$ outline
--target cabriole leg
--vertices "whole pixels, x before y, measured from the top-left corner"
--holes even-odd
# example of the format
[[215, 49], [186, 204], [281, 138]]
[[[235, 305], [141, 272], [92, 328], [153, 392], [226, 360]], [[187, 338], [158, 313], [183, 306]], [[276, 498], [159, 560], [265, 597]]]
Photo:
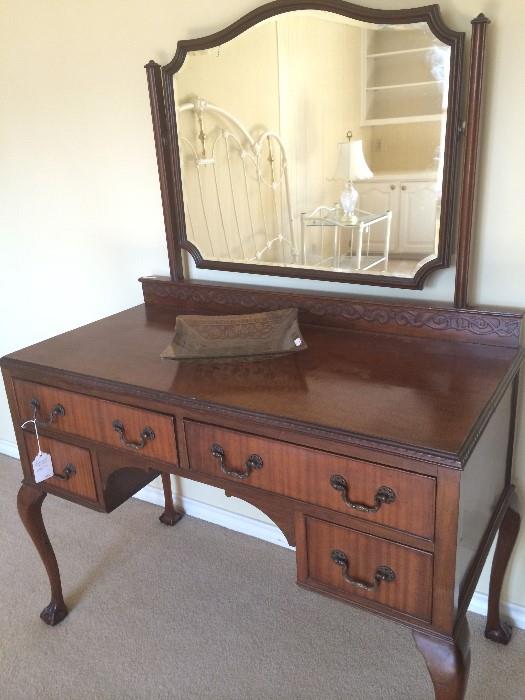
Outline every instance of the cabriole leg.
[[17, 502], [19, 515], [41, 558], [48, 574], [51, 590], [51, 600], [49, 604], [41, 613], [40, 617], [47, 624], [53, 626], [62, 621], [68, 613], [63, 597], [59, 569], [55, 555], [44, 525], [41, 509], [46, 493], [33, 486], [23, 484], [19, 490]]
[[488, 612], [485, 636], [492, 641], [503, 644], [509, 644], [512, 632], [512, 627], [500, 619], [500, 599], [503, 581], [509, 560], [520, 529], [520, 515], [513, 508], [509, 507], [506, 512], [501, 524], [491, 570], [488, 604]]
[[169, 526], [175, 525], [182, 517], [183, 513], [176, 510], [173, 503], [171, 483], [171, 478], [169, 473], [163, 473], [161, 475], [165, 501], [165, 510], [159, 518], [162, 523]]
[[457, 626], [453, 640], [443, 640], [437, 637], [414, 630], [413, 635], [417, 647], [423, 656], [433, 683], [436, 700], [463, 700], [467, 686], [470, 662], [469, 627], [465, 616]]

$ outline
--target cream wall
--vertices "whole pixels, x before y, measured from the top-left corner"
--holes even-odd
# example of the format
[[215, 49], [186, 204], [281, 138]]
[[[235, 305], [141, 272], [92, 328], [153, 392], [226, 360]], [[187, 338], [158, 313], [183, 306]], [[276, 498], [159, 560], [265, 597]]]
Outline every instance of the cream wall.
[[[300, 17], [291, 14], [279, 20], [279, 74], [281, 98], [281, 136], [287, 148], [292, 210], [296, 220], [296, 227], [300, 226], [299, 213], [313, 211], [317, 206], [338, 201], [343, 186], [340, 180], [333, 180], [337, 164], [337, 143], [346, 141], [346, 132], [351, 129], [355, 138], [361, 138], [360, 119], [360, 83], [361, 27], [334, 21], [325, 15], [323, 20], [308, 13]], [[345, 86], [344, 99], [339, 101], [337, 110], [331, 106], [341, 91], [341, 86]], [[311, 51], [312, 46], [323, 47], [322, 58], [316, 50]]]
[[365, 127], [367, 134], [367, 161], [372, 171], [375, 175], [394, 172], [399, 173], [427, 172], [436, 171], [438, 166], [436, 155], [439, 149], [441, 134], [441, 122], [423, 122]]
[[[251, 260], [277, 235], [276, 204], [281, 199], [282, 189], [273, 190], [269, 187], [258, 187], [257, 164], [261, 168], [266, 183], [272, 180], [266, 140], [257, 161], [241, 157], [247, 144], [240, 131], [226, 118], [205, 111], [202, 117], [207, 159], [214, 157], [214, 166], [195, 167], [195, 154], [201, 155], [200, 126], [192, 110], [178, 113], [177, 122], [180, 142], [187, 231], [188, 238], [197, 245], [204, 257], [214, 259]], [[175, 99], [178, 107], [198, 97], [225, 110], [242, 124], [255, 140], [267, 131], [280, 133], [279, 59], [276, 22], [264, 22], [230, 41], [212, 50], [191, 52], [175, 78]], [[280, 172], [279, 149], [274, 141], [275, 171]], [[227, 148], [221, 133], [224, 128], [232, 135]], [[276, 246], [265, 252], [265, 262], [278, 252]]]
[[[143, 66], [151, 57], [163, 64], [171, 58], [177, 40], [213, 32], [256, 6], [249, 0], [151, 0], [147, 4], [133, 0], [24, 0], [0, 0], [0, 81], [3, 101], [0, 111], [0, 232], [1, 238], [0, 355], [141, 302], [138, 275], [167, 273], [167, 260], [145, 76]], [[523, 128], [525, 70], [521, 55], [525, 21], [525, 6], [521, 0], [443, 0], [444, 19], [454, 27], [469, 30], [469, 20], [482, 10], [492, 18], [487, 55], [487, 108], [481, 143], [480, 203], [470, 297], [473, 303], [525, 308], [524, 266], [525, 262], [521, 187], [525, 135]], [[525, 606], [525, 527], [512, 562], [504, 597]], [[183, 484], [184, 494], [260, 517], [259, 512], [204, 486]], [[452, 271], [435, 275], [424, 292], [397, 292], [397, 297], [450, 299]], [[525, 419], [522, 390], [516, 451], [515, 479], [525, 504]], [[9, 449], [15, 441], [3, 393], [0, 404], [0, 448]], [[383, 290], [282, 280], [289, 286], [382, 294]], [[410, 7], [415, 0], [367, 0], [378, 8]], [[238, 276], [198, 271], [201, 278], [243, 280]], [[250, 281], [264, 284], [268, 280], [251, 276]], [[479, 588], [487, 591], [486, 575]]]
[[[351, 129], [355, 138], [361, 138], [361, 90], [360, 77], [362, 28], [331, 14], [289, 13], [261, 23], [217, 48], [189, 53], [175, 79], [177, 107], [198, 97], [219, 106], [237, 119], [255, 139], [268, 130], [279, 135], [286, 151], [290, 201], [286, 201], [284, 182], [275, 190], [262, 186], [251, 159], [242, 159], [238, 148], [231, 141], [228, 158], [219, 131], [225, 127], [237, 137], [241, 135], [228, 119], [208, 113], [202, 115], [207, 157], [215, 156], [213, 167], [195, 167], [195, 156], [201, 154], [200, 127], [193, 110], [178, 112], [178, 125], [183, 167], [187, 234], [206, 258], [253, 260], [258, 252], [266, 248], [268, 240], [280, 235], [282, 223], [286, 234], [288, 215], [293, 217], [293, 240], [299, 241], [302, 212], [310, 212], [321, 204], [331, 204], [339, 199], [342, 183], [334, 178], [337, 161], [336, 143], [346, 140], [346, 132]], [[333, 254], [333, 243], [325, 236], [327, 250], [322, 250], [322, 236], [310, 235], [309, 261]], [[264, 252], [262, 262], [290, 260], [290, 247], [274, 246]], [[262, 182], [272, 181], [266, 142], [262, 142], [262, 151], [257, 162], [263, 173]], [[273, 152], [275, 172], [279, 181], [281, 151], [274, 140]], [[311, 51], [311, 46], [324, 46], [323, 55]], [[343, 84], [346, 90], [344, 100], [338, 100]], [[283, 214], [277, 220], [276, 210]]]

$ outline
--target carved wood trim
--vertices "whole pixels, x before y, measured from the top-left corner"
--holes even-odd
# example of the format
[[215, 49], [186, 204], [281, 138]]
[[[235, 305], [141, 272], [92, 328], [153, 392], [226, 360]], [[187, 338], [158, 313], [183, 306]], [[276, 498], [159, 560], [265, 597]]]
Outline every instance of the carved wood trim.
[[419, 306], [414, 304], [397, 302], [386, 302], [350, 296], [321, 295], [307, 292], [299, 292], [243, 286], [228, 286], [217, 283], [182, 282], [172, 283], [168, 278], [156, 277], [141, 278], [145, 303], [172, 306], [182, 313], [248, 313], [294, 307], [299, 309], [301, 322], [375, 332], [406, 335], [416, 337], [506, 346], [515, 348], [519, 347], [523, 314], [517, 313], [505, 313], [497, 311], [471, 310]]

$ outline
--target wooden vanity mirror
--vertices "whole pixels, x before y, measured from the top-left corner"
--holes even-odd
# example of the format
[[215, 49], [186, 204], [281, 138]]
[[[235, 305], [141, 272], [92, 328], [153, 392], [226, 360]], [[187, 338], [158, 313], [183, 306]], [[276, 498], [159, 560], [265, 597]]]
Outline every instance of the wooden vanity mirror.
[[159, 132], [165, 120], [168, 134], [169, 165], [165, 185], [171, 192], [170, 222], [172, 247], [188, 250], [198, 267], [398, 287], [421, 288], [430, 271], [449, 265], [452, 245], [459, 135], [463, 34], [448, 29], [436, 6], [385, 12], [331, 0], [300, 1], [264, 5], [224, 30], [203, 38], [179, 42], [174, 59], [162, 69], [163, 99], [153, 111]]

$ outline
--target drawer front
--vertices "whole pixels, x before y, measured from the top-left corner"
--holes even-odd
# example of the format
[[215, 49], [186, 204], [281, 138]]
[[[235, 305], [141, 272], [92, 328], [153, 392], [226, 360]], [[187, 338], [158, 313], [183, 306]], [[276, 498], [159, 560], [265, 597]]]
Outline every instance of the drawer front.
[[[190, 468], [217, 476], [224, 475], [221, 465], [228, 471], [249, 472], [242, 479], [243, 483], [355, 516], [431, 539], [434, 533], [435, 479], [316, 450], [192, 421], [184, 421]], [[258, 468], [256, 456], [263, 462]], [[227, 477], [238, 482], [239, 476]], [[217, 448], [222, 450], [222, 458], [217, 452]]]
[[[55, 388], [15, 379], [14, 385], [20, 414], [25, 421], [32, 417], [31, 399], [36, 399], [39, 404], [38, 416], [45, 422], [58, 404], [64, 408], [63, 415], [55, 413], [49, 428], [80, 436], [118, 448], [129, 449], [138, 454], [176, 464], [178, 463], [174, 422], [171, 416], [140, 409]], [[119, 433], [112, 424], [116, 421], [123, 427]], [[142, 437], [145, 430], [151, 430], [147, 439]]]
[[[97, 497], [90, 452], [86, 449], [64, 443], [44, 436], [39, 436], [42, 451], [51, 454], [54, 473], [68, 478], [52, 477], [41, 483], [51, 486], [57, 490], [73, 493], [88, 500], [97, 501]], [[30, 461], [37, 455], [38, 449], [36, 438], [33, 434], [25, 432], [24, 438]]]
[[301, 547], [306, 553], [306, 560], [298, 567], [300, 583], [356, 601], [367, 600], [425, 621], [431, 621], [433, 558], [431, 554], [307, 516], [298, 514], [298, 518], [305, 518], [304, 528], [297, 527], [298, 534], [302, 532], [306, 541], [297, 540], [298, 559], [301, 555]]

